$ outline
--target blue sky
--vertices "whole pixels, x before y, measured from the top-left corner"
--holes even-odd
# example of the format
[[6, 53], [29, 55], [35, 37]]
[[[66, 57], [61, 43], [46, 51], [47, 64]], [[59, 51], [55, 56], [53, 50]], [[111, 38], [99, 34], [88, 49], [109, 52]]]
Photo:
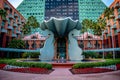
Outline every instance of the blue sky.
[[[24, 0], [8, 0], [15, 8]], [[115, 0], [101, 0], [108, 6]]]

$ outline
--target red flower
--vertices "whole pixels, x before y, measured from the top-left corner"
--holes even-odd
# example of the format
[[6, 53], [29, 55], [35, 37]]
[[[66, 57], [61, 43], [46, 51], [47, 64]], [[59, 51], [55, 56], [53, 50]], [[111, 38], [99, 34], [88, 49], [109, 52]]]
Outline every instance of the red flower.
[[120, 64], [116, 64], [117, 70], [120, 70]]
[[95, 73], [99, 73], [104, 72], [113, 71], [111, 69], [99, 68], [86, 68], [80, 69], [82, 68], [78, 69], [72, 69], [72, 73], [77, 74], [82, 74]]
[[48, 73], [49, 70], [45, 68], [16, 68], [12, 69], [9, 69], [9, 71], [17, 72], [30, 73], [35, 73], [44, 74]]
[[6, 65], [7, 64], [0, 64], [0, 69], [3, 69]]

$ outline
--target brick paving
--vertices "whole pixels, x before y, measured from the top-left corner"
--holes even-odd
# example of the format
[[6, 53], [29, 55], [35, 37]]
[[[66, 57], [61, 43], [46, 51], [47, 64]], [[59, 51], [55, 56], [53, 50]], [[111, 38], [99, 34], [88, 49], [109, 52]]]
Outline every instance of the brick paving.
[[36, 74], [24, 73], [12, 72], [0, 70], [0, 80], [120, 80], [120, 70], [118, 71], [108, 72], [104, 73], [90, 74], [82, 74], [74, 75], [70, 73], [69, 68], [55, 68], [55, 69], [52, 73], [48, 75], [44, 74]]

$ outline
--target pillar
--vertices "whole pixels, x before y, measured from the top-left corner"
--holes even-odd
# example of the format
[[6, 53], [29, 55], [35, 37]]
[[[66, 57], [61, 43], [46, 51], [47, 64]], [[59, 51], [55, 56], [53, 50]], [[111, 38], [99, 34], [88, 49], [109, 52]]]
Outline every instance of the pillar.
[[53, 60], [57, 60], [57, 40], [56, 38], [54, 45], [54, 56]]
[[120, 31], [118, 34], [118, 44], [120, 48]]
[[40, 40], [36, 40], [35, 42], [36, 46], [36, 48], [40, 48]]
[[33, 41], [31, 40], [28, 41], [29, 49], [33, 49], [32, 48]]
[[69, 60], [68, 49], [68, 39], [66, 37], [66, 60]]

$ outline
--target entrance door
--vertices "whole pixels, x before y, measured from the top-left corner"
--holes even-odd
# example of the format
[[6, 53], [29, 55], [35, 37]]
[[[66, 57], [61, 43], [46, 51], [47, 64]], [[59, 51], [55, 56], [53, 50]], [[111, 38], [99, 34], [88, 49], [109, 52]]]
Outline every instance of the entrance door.
[[59, 59], [64, 58], [65, 60], [66, 56], [66, 39], [64, 38], [58, 38], [57, 43], [57, 58], [61, 58]]

